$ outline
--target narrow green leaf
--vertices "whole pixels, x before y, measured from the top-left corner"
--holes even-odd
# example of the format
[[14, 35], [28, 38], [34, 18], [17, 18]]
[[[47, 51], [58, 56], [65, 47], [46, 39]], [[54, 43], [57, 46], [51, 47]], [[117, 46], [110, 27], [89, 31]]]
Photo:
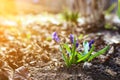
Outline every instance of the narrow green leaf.
[[69, 54], [70, 56], [71, 54], [71, 50], [68, 44], [64, 44], [64, 47]]
[[101, 50], [97, 52], [93, 55], [92, 54], [88, 60], [89, 61], [93, 60], [94, 58], [106, 52], [109, 48], [109, 46], [107, 46]]
[[94, 50], [95, 48], [93, 44], [92, 47], [89, 52], [79, 59], [78, 60], [77, 62], [85, 61], [87, 58], [88, 60], [88, 58]]
[[76, 48], [76, 38], [74, 36], [74, 42], [72, 46], [72, 50], [71, 54], [72, 52], [71, 56], [70, 63], [74, 63], [75, 61], [76, 53], [75, 55], [76, 50], [75, 52]]
[[69, 67], [70, 66], [69, 61], [69, 59], [65, 53], [62, 53], [63, 60], [64, 60], [66, 65]]
[[113, 3], [105, 12], [105, 14], [109, 14], [113, 11], [111, 10], [114, 10], [117, 4], [115, 3]]
[[77, 52], [75, 51], [74, 55], [71, 55], [70, 57], [70, 61], [69, 59], [70, 64], [74, 64], [78, 62], [76, 62], [77, 60]]
[[62, 50], [62, 57], [65, 62], [65, 63], [67, 66], [68, 68], [70, 66], [69, 62], [69, 58], [66, 54], [64, 49], [61, 44], [60, 47]]
[[120, 20], [120, 0], [118, 0], [118, 7], [117, 14]]
[[78, 60], [79, 59], [83, 57], [83, 54], [81, 53], [77, 53]]
[[74, 41], [72, 47], [72, 53], [74, 53], [76, 48], [76, 38], [74, 36]]

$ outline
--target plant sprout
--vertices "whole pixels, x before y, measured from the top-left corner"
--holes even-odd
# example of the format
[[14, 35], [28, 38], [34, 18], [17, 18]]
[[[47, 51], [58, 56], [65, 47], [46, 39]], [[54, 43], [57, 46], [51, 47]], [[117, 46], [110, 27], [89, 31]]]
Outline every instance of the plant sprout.
[[92, 54], [95, 49], [94, 42], [96, 41], [92, 40], [90, 42], [84, 41], [83, 43], [83, 47], [84, 49], [85, 50], [81, 51], [82, 50], [78, 51], [79, 49], [79, 42], [77, 38], [72, 34], [70, 34], [70, 38], [71, 44], [60, 42], [60, 40], [56, 32], [53, 32], [52, 36], [54, 40], [60, 44], [60, 51], [61, 49], [63, 59], [67, 67], [69, 67], [73, 64], [77, 64], [81, 62], [90, 62], [91, 61], [100, 55], [106, 52], [109, 48], [109, 46], [107, 46], [104, 48], [100, 50], [94, 54]]
[[67, 10], [66, 9], [63, 13], [63, 17], [65, 21], [76, 23], [77, 23], [77, 21], [79, 17], [79, 13], [78, 12], [74, 12]]

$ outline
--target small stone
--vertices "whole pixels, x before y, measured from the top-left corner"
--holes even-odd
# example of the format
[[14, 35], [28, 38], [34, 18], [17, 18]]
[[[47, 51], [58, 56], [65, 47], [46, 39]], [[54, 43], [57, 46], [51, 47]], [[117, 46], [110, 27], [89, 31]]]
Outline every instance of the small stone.
[[115, 63], [119, 65], [120, 67], [120, 58], [115, 58]]
[[109, 55], [113, 53], [114, 51], [114, 47], [113, 46], [109, 49], [108, 53]]
[[83, 64], [83, 68], [86, 69], [90, 69], [92, 65], [92, 63], [86, 62]]
[[105, 71], [112, 76], [116, 76], [118, 74], [116, 72], [110, 69], [106, 69]]
[[101, 55], [97, 57], [99, 58], [101, 62], [105, 62], [107, 57], [108, 56]]

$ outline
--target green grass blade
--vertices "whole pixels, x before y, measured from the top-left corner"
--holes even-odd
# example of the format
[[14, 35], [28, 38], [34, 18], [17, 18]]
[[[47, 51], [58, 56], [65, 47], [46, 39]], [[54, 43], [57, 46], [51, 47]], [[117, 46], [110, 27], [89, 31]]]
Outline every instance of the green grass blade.
[[77, 56], [78, 52], [77, 54], [76, 50], [73, 56], [70, 56], [70, 60], [69, 63], [72, 64], [76, 64], [77, 62]]
[[72, 46], [72, 50], [71, 54], [72, 52], [71, 56], [70, 63], [74, 63], [75, 62], [75, 58], [76, 54], [75, 55], [76, 50], [75, 52], [76, 48], [76, 38], [74, 36], [74, 42]]
[[105, 14], [109, 14], [113, 11], [111, 10], [114, 10], [117, 4], [115, 3], [113, 3], [105, 12]]
[[96, 57], [106, 52], [109, 48], [109, 46], [107, 46], [101, 50], [97, 52], [93, 55], [92, 54], [88, 60], [88, 62], [92, 60]]
[[60, 47], [62, 50], [62, 57], [64, 61], [68, 68], [70, 66], [69, 59], [69, 58], [66, 54], [64, 49], [63, 48], [61, 44]]
[[63, 45], [65, 49], [66, 49], [70, 56], [71, 54], [71, 50], [68, 44], [65, 44]]
[[117, 14], [120, 20], [120, 0], [118, 0], [118, 7]]
[[78, 60], [79, 59], [83, 57], [83, 54], [81, 53], [77, 53]]
[[92, 47], [89, 52], [82, 57], [83, 58], [78, 59], [77, 63], [78, 62], [85, 61], [91, 54], [94, 50], [95, 48], [93, 44]]
[[62, 53], [63, 61], [64, 59], [65, 63], [67, 66], [68, 68], [70, 66], [69, 59], [66, 54], [67, 53]]

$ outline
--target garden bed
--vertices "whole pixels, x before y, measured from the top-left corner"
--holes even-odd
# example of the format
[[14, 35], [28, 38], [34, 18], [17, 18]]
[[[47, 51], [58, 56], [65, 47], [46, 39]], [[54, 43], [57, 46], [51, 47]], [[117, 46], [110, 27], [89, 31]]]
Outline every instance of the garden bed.
[[[59, 24], [54, 24], [49, 22], [49, 21], [44, 24], [40, 24], [39, 22], [39, 18], [35, 18], [39, 16], [35, 16], [31, 15], [31, 17], [29, 16], [24, 16], [22, 17], [23, 21], [16, 20], [18, 17], [13, 20], [14, 24], [11, 25], [12, 21], [9, 25], [4, 20], [2, 25], [1, 23], [0, 32], [0, 80], [8, 80], [7, 78], [10, 76], [14, 75], [14, 80], [26, 80], [24, 79], [31, 80], [119, 80], [120, 78], [120, 35], [119, 30], [107, 30], [103, 28], [100, 29], [96, 31], [96, 29], [92, 30], [93, 27], [89, 28], [89, 32], [86, 32], [83, 27], [79, 26], [80, 27], [76, 27], [72, 26], [72, 27], [68, 26], [67, 27], [65, 23]], [[104, 54], [95, 59], [89, 63], [86, 64], [90, 64], [86, 66], [84, 63], [80, 63], [76, 65], [73, 65], [69, 68], [66, 67], [64, 62], [61, 56], [61, 52], [59, 50], [59, 46], [55, 41], [51, 39], [51, 35], [55, 30], [61, 38], [61, 40], [65, 42], [69, 42], [69, 35], [74, 32], [75, 35], [78, 36], [81, 34], [83, 35], [82, 39], [78, 40], [81, 45], [84, 40], [91, 41], [89, 40], [93, 39], [95, 40], [96, 52], [100, 49], [104, 48], [105, 45], [110, 45], [110, 49]], [[19, 71], [21, 73], [17, 75], [15, 75], [16, 70], [23, 66], [27, 69], [23, 70]], [[3, 65], [6, 61], [7, 68]], [[32, 19], [35, 21], [30, 21], [30, 19]], [[26, 74], [30, 74], [30, 76], [28, 75]], [[28, 69], [29, 71], [25, 70]]]

